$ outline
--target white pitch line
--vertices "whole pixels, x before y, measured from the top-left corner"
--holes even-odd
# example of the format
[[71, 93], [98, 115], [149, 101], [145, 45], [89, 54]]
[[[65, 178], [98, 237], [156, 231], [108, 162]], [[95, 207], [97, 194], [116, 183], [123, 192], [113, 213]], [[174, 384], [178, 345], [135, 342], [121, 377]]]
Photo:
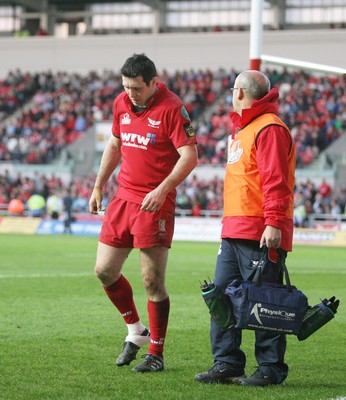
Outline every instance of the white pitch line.
[[329, 400], [346, 400], [346, 397], [344, 396], [340, 397], [339, 397], [328, 399]]
[[[346, 271], [344, 270], [325, 270], [323, 271], [315, 269], [316, 270], [302, 271], [298, 270], [292, 271], [290, 270], [289, 272], [293, 274], [295, 273], [301, 275], [320, 274], [328, 274], [328, 275], [332, 273], [335, 274], [339, 274], [343, 275], [346, 274]], [[346, 398], [344, 399], [346, 400]], [[337, 400], [339, 400], [338, 398]]]
[[27, 278], [55, 278], [74, 277], [78, 277], [91, 276], [94, 274], [91, 272], [89, 273], [75, 273], [55, 274], [18, 274], [4, 275], [0, 275], [0, 279], [8, 279]]

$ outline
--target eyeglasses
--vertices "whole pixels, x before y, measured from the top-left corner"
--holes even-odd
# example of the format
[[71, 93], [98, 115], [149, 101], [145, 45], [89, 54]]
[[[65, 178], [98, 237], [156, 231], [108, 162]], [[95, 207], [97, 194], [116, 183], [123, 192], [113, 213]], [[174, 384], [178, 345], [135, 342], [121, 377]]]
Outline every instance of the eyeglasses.
[[247, 90], [246, 88], [238, 87], [240, 88], [233, 87], [229, 89], [231, 92], [232, 93], [236, 90], [240, 89]]

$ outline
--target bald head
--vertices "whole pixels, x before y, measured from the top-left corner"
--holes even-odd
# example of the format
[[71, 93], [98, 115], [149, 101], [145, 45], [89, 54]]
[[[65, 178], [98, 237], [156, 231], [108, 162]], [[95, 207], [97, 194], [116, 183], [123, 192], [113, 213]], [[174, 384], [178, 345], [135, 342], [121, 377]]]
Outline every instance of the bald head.
[[262, 72], [255, 70], [249, 70], [243, 72], [237, 77], [235, 86], [244, 88], [247, 96], [254, 100], [258, 100], [268, 94], [270, 90], [270, 82], [268, 78]]
[[250, 108], [254, 100], [258, 100], [262, 98], [268, 94], [270, 90], [270, 81], [264, 74], [259, 71], [255, 70], [249, 70], [243, 72], [237, 76], [234, 85], [235, 90], [233, 92], [233, 105], [234, 111], [241, 115], [243, 109]]

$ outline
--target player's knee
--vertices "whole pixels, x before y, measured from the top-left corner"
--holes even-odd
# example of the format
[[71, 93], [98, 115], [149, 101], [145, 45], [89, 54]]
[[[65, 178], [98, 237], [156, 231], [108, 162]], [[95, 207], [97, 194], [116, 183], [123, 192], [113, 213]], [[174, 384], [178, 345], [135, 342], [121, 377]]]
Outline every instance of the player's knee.
[[105, 287], [107, 287], [114, 283], [114, 282], [118, 280], [121, 275], [120, 273], [116, 273], [112, 268], [108, 268], [108, 267], [101, 264], [96, 264], [94, 268], [94, 272], [96, 276]]
[[158, 283], [156, 280], [149, 277], [143, 277], [143, 283], [144, 287], [148, 294], [157, 292], [158, 287]]
[[149, 298], [153, 301], [161, 301], [161, 299], [166, 298], [168, 294], [167, 293], [165, 286], [160, 280], [150, 279], [144, 279], [143, 284], [144, 282], [144, 287], [146, 291]]
[[97, 278], [104, 284], [105, 284], [108, 282], [109, 278], [109, 274], [108, 274], [106, 269], [101, 265], [96, 264], [94, 270], [94, 272]]

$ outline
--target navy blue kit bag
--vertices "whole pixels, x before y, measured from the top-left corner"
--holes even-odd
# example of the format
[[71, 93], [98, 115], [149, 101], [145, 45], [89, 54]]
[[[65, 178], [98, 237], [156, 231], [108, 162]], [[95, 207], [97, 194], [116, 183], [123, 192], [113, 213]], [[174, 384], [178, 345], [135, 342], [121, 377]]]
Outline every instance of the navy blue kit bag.
[[306, 313], [309, 307], [307, 297], [299, 290], [291, 284], [284, 257], [278, 248], [279, 261], [285, 280], [285, 284], [262, 282], [262, 271], [268, 259], [268, 249], [265, 248], [261, 259], [254, 268], [250, 276], [247, 281], [234, 280], [226, 289], [225, 293], [229, 296], [236, 328], [244, 329], [270, 331], [297, 335], [299, 331]]

